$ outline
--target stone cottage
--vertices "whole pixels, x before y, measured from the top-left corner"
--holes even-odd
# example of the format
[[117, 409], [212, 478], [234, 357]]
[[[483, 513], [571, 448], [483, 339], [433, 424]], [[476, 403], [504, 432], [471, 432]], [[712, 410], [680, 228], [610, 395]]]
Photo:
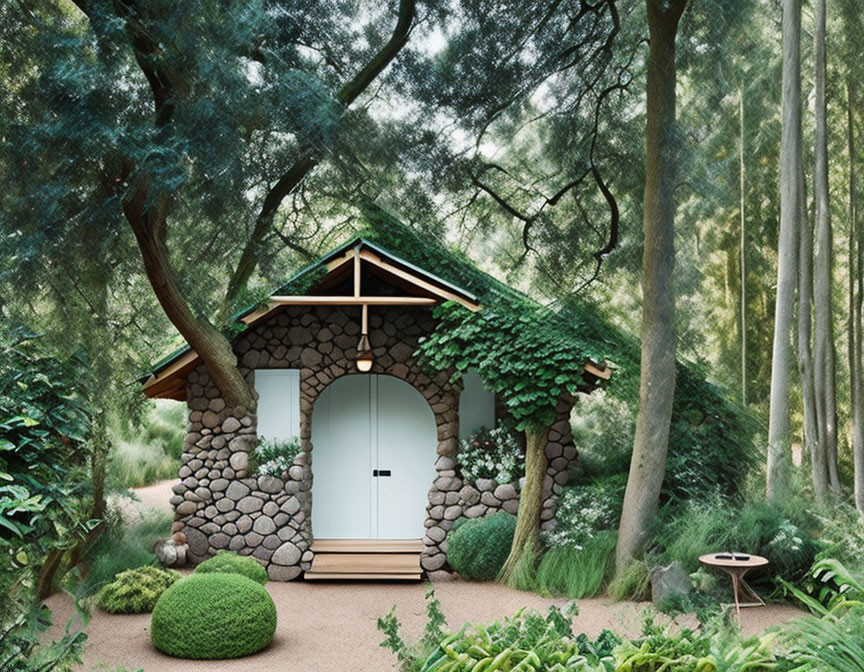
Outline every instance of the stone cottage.
[[[483, 308], [475, 294], [444, 279], [444, 270], [422, 268], [365, 238], [355, 238], [320, 259], [271, 296], [267, 306], [246, 311], [239, 318], [247, 327], [232, 341], [241, 371], [255, 392], [256, 408], [243, 414], [227, 407], [195, 352], [185, 348], [164, 359], [141, 381], [147, 397], [186, 401], [189, 413], [179, 482], [174, 486], [174, 546], [196, 564], [223, 548], [254, 556], [266, 566], [271, 579], [368, 578], [420, 579], [422, 573], [447, 569], [447, 533], [459, 517], [476, 518], [501, 510], [518, 512], [519, 484], [499, 484], [491, 480], [463, 483], [457, 464], [458, 442], [480, 426], [493, 427], [501, 410], [476, 374], [468, 373], [458, 388], [450, 383], [450, 371], [431, 376], [417, 364], [418, 341], [436, 328], [431, 309], [439, 302], [456, 301], [473, 311]], [[556, 497], [576, 456], [568, 422], [574, 399], [562, 397], [546, 449], [549, 460], [542, 517], [545, 528], [553, 524]], [[280, 475], [253, 475], [248, 460], [260, 437], [275, 441], [299, 437], [300, 452]], [[586, 390], [608, 377], [610, 371], [587, 362], [584, 376]]]

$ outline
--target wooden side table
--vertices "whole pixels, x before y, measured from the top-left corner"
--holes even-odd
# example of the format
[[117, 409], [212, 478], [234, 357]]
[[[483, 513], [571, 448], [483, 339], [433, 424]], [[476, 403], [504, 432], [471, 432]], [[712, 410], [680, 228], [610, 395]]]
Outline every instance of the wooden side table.
[[[765, 601], [744, 581], [744, 576], [753, 569], [763, 567], [769, 564], [768, 560], [761, 556], [738, 553], [723, 552], [703, 555], [698, 559], [702, 565], [719, 569], [730, 575], [732, 579], [736, 613], [740, 617], [740, 607], [752, 607], [765, 606]], [[741, 598], [748, 600], [742, 604]]]

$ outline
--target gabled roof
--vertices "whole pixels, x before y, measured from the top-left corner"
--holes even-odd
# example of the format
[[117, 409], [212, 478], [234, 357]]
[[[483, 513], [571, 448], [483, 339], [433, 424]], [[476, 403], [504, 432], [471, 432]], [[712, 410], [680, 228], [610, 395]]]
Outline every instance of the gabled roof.
[[[464, 254], [450, 249], [433, 237], [407, 226], [376, 204], [364, 203], [359, 206], [366, 226], [361, 232], [298, 272], [272, 294], [266, 305], [249, 306], [232, 317], [232, 322], [239, 321], [251, 326], [287, 305], [431, 305], [445, 301], [457, 301], [470, 310], [477, 310], [484, 304], [532, 304], [539, 309], [544, 308], [531, 298], [482, 271]], [[621, 340], [617, 331], [595, 315], [590, 306], [579, 303], [577, 310], [572, 307], [558, 312], [549, 310], [548, 338], [561, 339], [576, 346], [573, 351], [584, 355], [586, 390], [609, 378], [612, 372], [605, 362], [608, 357], [619, 352]], [[147, 397], [185, 400], [185, 376], [200, 363], [199, 356], [186, 345], [161, 360], [139, 379]], [[363, 296], [357, 279], [361, 264], [386, 283], [402, 292], [398, 295]], [[343, 289], [352, 284], [351, 296]]]
[[[271, 294], [267, 304], [248, 306], [233, 316], [231, 322], [241, 322], [251, 327], [283, 307], [293, 305], [430, 305], [445, 301], [457, 301], [470, 310], [478, 310], [479, 304], [475, 294], [399, 256], [361, 235], [357, 235], [292, 276], [287, 282]], [[153, 398], [185, 399], [185, 379], [187, 374], [200, 363], [200, 357], [186, 344], [159, 361], [139, 379], [147, 396]], [[360, 273], [369, 272], [403, 293], [361, 295]], [[351, 294], [335, 291], [347, 280], [353, 280]]]

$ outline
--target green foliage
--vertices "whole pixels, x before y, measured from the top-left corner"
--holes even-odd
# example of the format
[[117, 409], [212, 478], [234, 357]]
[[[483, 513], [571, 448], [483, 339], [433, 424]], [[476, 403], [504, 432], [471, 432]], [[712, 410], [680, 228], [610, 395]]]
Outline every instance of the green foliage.
[[646, 624], [642, 637], [634, 641], [624, 640], [614, 653], [615, 671], [662, 672], [668, 670], [680, 672], [768, 672], [777, 668], [778, 660], [770, 646], [772, 638], [768, 636], [743, 640], [734, 632], [720, 622], [715, 622], [700, 630], [682, 629], [676, 632], [654, 625], [650, 619]]
[[377, 629], [385, 635], [385, 639], [378, 645], [389, 650], [395, 654], [403, 672], [419, 672], [421, 664], [438, 646], [445, 636], [446, 620], [441, 609], [440, 603], [435, 596], [434, 588], [430, 583], [425, 594], [426, 608], [426, 623], [423, 636], [416, 642], [410, 645], [405, 642], [400, 633], [400, 622], [395, 612], [396, 606], [392, 607], [388, 613], [377, 620]]
[[241, 657], [260, 651], [269, 645], [275, 633], [277, 616], [274, 601], [259, 583], [239, 574], [211, 573], [193, 575], [175, 583], [163, 593], [153, 612], [151, 623], [151, 638], [154, 646], [163, 653], [180, 658], [201, 659], [224, 659]]
[[76, 389], [76, 368], [88, 366], [81, 352], [64, 361], [44, 350], [37, 337], [22, 330], [4, 328], [0, 333], [0, 539], [8, 540], [12, 548], [30, 543], [40, 546], [43, 551], [58, 546], [67, 548], [91, 528], [86, 523], [85, 499], [89, 492], [86, 463], [93, 414]]
[[542, 537], [549, 547], [579, 547], [585, 545], [599, 532], [617, 529], [620, 518], [627, 478], [626, 474], [617, 474], [610, 477], [598, 478], [588, 484], [565, 487], [559, 498], [556, 513], [556, 527], [552, 530], [543, 532]]
[[543, 425], [554, 421], [555, 406], [563, 394], [575, 394], [582, 381], [585, 361], [592, 349], [582, 340], [580, 332], [561, 320], [550, 310], [524, 300], [519, 301], [500, 296], [495, 303], [473, 313], [454, 301], [435, 307], [434, 315], [438, 322], [435, 331], [421, 342], [420, 351], [425, 365], [436, 371], [454, 369], [453, 380], [457, 381], [469, 369], [476, 370], [488, 388], [499, 397], [520, 430], [530, 424]]
[[783, 631], [783, 635], [791, 649], [790, 656], [797, 664], [793, 669], [802, 671], [809, 670], [824, 670], [832, 672], [864, 672], [864, 606], [859, 604], [850, 607], [839, 614], [828, 614], [821, 618], [807, 617], [791, 623]]
[[115, 432], [108, 470], [112, 485], [121, 488], [137, 488], [176, 477], [181, 464], [180, 460], [185, 432], [184, 405], [173, 401], [158, 400], [148, 410], [140, 423], [133, 423]]
[[442, 633], [436, 641], [423, 640], [414, 645], [406, 645], [398, 633], [399, 623], [393, 610], [379, 621], [379, 628], [388, 636], [381, 645], [396, 653], [402, 672], [454, 672], [464, 670], [482, 670], [489, 672], [558, 670], [572, 672], [606, 672], [611, 661], [611, 653], [620, 641], [612, 632], [604, 630], [594, 642], [584, 635], [573, 637], [571, 619], [579, 613], [574, 603], [563, 612], [557, 607], [551, 605], [545, 615], [535, 611], [523, 610], [501, 622], [484, 625], [465, 624], [458, 632], [450, 634]]
[[473, 483], [482, 478], [491, 479], [500, 484], [516, 482], [524, 473], [524, 451], [512, 433], [504, 428], [487, 429], [482, 427], [468, 437], [460, 441], [460, 448], [457, 456], [459, 468], [466, 483]]
[[[56, 641], [46, 641], [45, 633], [53, 622], [51, 611], [44, 605], [31, 602], [27, 608], [10, 620], [0, 620], [0, 669], [4, 672], [45, 672], [52, 670], [59, 672], [70, 672], [82, 662], [81, 653], [86, 643], [87, 636], [83, 629], [77, 627], [73, 630], [73, 619], [67, 624], [64, 634]], [[77, 619], [84, 627], [89, 622], [90, 614], [82, 604], [76, 600], [75, 604]]]
[[122, 572], [157, 562], [152, 549], [156, 540], [170, 536], [170, 528], [173, 520], [169, 513], [149, 509], [140, 519], [126, 523], [118, 512], [112, 511], [93, 543], [88, 546], [84, 558], [87, 571], [84, 588], [87, 593], [95, 593]]
[[171, 570], [164, 570], [150, 565], [120, 572], [113, 581], [102, 588], [97, 597], [97, 605], [102, 609], [110, 613], [119, 614], [136, 614], [152, 612], [158, 600], [167, 588], [182, 577], [178, 572]]
[[781, 629], [781, 636], [790, 650], [790, 655], [797, 663], [796, 670], [824, 669], [834, 672], [862, 672], [864, 668], [864, 585], [864, 576], [850, 570], [838, 560], [827, 558], [815, 563], [811, 571], [813, 584], [804, 586], [804, 591], [787, 584], [789, 590], [819, 617], [808, 617], [794, 621]]
[[0, 669], [33, 669], [28, 661], [37, 655], [64, 661], [74, 659], [84, 637], [70, 634], [57, 643], [44, 648], [39, 645], [38, 633], [44, 630], [48, 612], [36, 608], [36, 589], [51, 591], [67, 568], [64, 558], [83, 542], [98, 522], [90, 519], [91, 492], [87, 461], [92, 449], [93, 414], [79, 387], [79, 369], [87, 367], [87, 360], [79, 351], [68, 357], [58, 356], [39, 338], [20, 329], [13, 329], [0, 325], [0, 595], [0, 623], [6, 636], [0, 638]]
[[490, 581], [495, 580], [508, 556], [512, 543], [516, 525], [516, 517], [505, 512], [500, 512], [483, 518], [471, 519], [464, 519], [458, 522], [448, 536], [448, 560], [454, 570], [467, 580], [476, 581]]
[[278, 477], [292, 466], [294, 460], [302, 451], [300, 439], [296, 436], [289, 439], [277, 439], [261, 438], [255, 448], [249, 455], [250, 470], [259, 475], [272, 475]]
[[613, 566], [616, 538], [614, 531], [606, 531], [598, 534], [585, 542], [581, 548], [564, 546], [551, 548], [545, 552], [536, 570], [534, 581], [534, 590], [544, 595], [563, 596], [573, 599], [596, 597], [602, 590]]
[[771, 504], [763, 501], [746, 502], [739, 507], [732, 507], [720, 497], [711, 502], [696, 502], [683, 505], [679, 509], [666, 512], [659, 524], [654, 547], [648, 552], [662, 564], [679, 561], [692, 573], [699, 568], [698, 556], [707, 553], [721, 551], [735, 551], [761, 555], [769, 559], [768, 574], [794, 583], [805, 577], [819, 550], [819, 545], [814, 536], [814, 523], [804, 512]]
[[197, 566], [195, 573], [228, 573], [239, 574], [251, 579], [262, 585], [268, 582], [267, 570], [254, 558], [249, 556], [240, 556], [233, 552], [223, 550]]
[[647, 564], [641, 560], [637, 560], [630, 563], [623, 572], [616, 575], [608, 586], [608, 591], [611, 597], [617, 601], [629, 600], [638, 601], [644, 601], [650, 598], [650, 572]]

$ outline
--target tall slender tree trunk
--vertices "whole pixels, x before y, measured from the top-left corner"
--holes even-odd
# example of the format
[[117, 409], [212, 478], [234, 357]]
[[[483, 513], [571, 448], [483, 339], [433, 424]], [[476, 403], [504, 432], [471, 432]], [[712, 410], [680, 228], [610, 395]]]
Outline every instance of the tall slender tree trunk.
[[855, 118], [854, 83], [847, 81], [847, 136], [849, 167], [849, 284], [848, 288], [849, 300], [849, 327], [848, 331], [850, 383], [852, 426], [852, 446], [854, 466], [854, 501], [860, 516], [864, 516], [864, 398], [862, 394], [862, 338], [862, 301], [864, 301], [864, 245], [862, 245], [862, 231], [857, 219], [857, 173], [855, 169], [857, 158], [854, 128]]
[[766, 497], [774, 500], [788, 491], [791, 466], [790, 452], [789, 381], [792, 357], [791, 340], [797, 273], [797, 253], [800, 202], [801, 138], [801, 84], [800, 59], [801, 0], [783, 0], [783, 31], [782, 125], [780, 167], [781, 212], [778, 251], [778, 272], [772, 359], [766, 480]]
[[540, 517], [543, 500], [543, 485], [548, 465], [548, 460], [545, 451], [549, 427], [538, 428], [529, 426], [525, 431], [526, 441], [525, 484], [520, 496], [519, 507], [516, 527], [509, 554], [498, 579], [506, 583], [510, 581], [525, 562], [533, 564], [539, 550]]
[[835, 356], [831, 303], [832, 288], [833, 240], [830, 216], [827, 143], [826, 62], [826, 0], [816, 0], [815, 52], [816, 59], [815, 82], [815, 155], [814, 186], [816, 230], [816, 245], [814, 271], [814, 379], [816, 390], [816, 405], [819, 428], [820, 454], [825, 459], [831, 490], [839, 493], [839, 479], [837, 468], [836, 383]]
[[746, 331], [747, 327], [746, 276], [747, 269], [746, 262], [746, 230], [745, 197], [746, 178], [745, 167], [745, 137], [744, 96], [743, 87], [739, 87], [739, 179], [740, 221], [739, 258], [740, 284], [740, 323], [741, 391], [742, 405], [747, 406], [747, 344]]
[[799, 170], [798, 183], [800, 236], [799, 244], [797, 360], [801, 384], [804, 428], [804, 447], [810, 461], [814, 498], [819, 502], [823, 501], [828, 490], [828, 476], [824, 456], [820, 454], [821, 445], [818, 439], [818, 428], [812, 354], [812, 320], [813, 286], [812, 271], [813, 249], [813, 233], [807, 210], [805, 179], [802, 165]]
[[674, 288], [673, 284], [675, 203], [673, 191], [676, 171], [676, 78], [675, 43], [680, 18], [687, 4], [686, 0], [646, 0], [650, 45], [647, 68], [646, 127], [646, 176], [644, 198], [643, 309], [641, 336], [640, 404], [637, 418], [633, 451], [621, 518], [616, 555], [616, 569], [620, 574], [644, 546], [649, 524], [657, 509], [665, 471], [675, 383], [676, 353], [676, 337], [674, 327]]

